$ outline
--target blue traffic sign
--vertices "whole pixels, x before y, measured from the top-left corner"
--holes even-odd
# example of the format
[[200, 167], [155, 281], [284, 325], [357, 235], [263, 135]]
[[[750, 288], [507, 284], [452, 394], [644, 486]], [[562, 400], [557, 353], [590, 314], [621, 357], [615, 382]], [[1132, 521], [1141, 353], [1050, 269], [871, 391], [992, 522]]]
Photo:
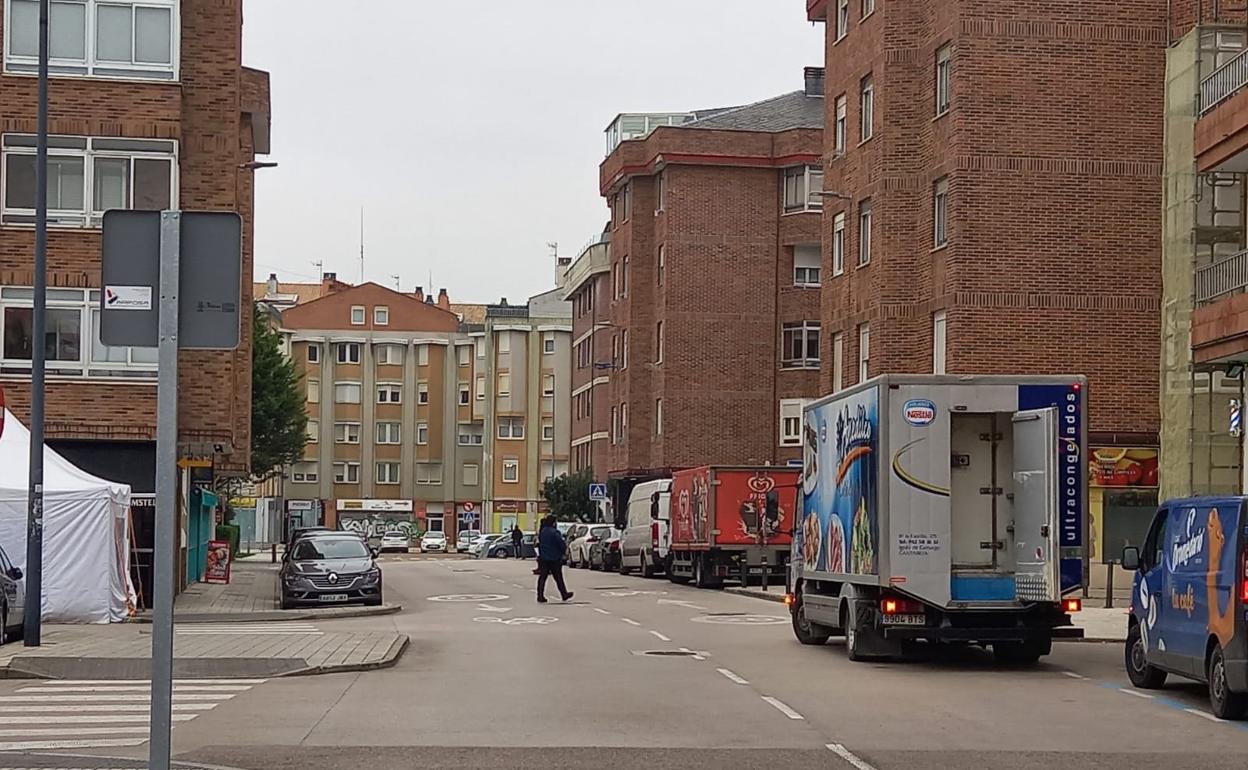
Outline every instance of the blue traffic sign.
[[605, 483], [591, 483], [589, 486], [589, 495], [592, 501], [604, 501], [608, 499], [607, 486]]

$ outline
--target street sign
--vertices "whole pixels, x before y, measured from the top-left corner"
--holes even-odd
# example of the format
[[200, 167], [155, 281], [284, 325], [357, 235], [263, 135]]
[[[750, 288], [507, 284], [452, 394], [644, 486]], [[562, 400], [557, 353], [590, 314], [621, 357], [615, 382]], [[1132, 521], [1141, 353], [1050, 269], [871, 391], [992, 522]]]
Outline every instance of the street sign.
[[[236, 212], [182, 212], [180, 218], [180, 259], [178, 348], [230, 350], [238, 347], [240, 334], [242, 270], [242, 221]], [[105, 345], [123, 347], [158, 347], [161, 212], [113, 210], [104, 214], [102, 261], [101, 340]]]
[[607, 487], [606, 483], [591, 483], [589, 486], [589, 496], [592, 501], [604, 501], [608, 500]]
[[[463, 505], [464, 512], [469, 513], [473, 512], [475, 508], [474, 503], [470, 502], [465, 502]], [[2, 400], [0, 400], [0, 406], [2, 406]]]

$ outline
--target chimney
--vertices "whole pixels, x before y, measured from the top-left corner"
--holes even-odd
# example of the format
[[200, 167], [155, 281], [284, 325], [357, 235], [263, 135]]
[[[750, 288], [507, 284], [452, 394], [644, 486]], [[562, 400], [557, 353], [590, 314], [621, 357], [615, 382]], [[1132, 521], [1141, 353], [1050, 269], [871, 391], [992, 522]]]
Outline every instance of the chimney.
[[507, 298], [506, 297], [502, 297], [499, 304], [504, 307], [508, 306]]
[[266, 292], [267, 296], [272, 297], [278, 293], [279, 287], [278, 279], [276, 273], [270, 273], [267, 281]]
[[424, 302], [428, 305], [435, 305], [435, 297], [431, 294], [424, 298]]
[[336, 272], [324, 272], [322, 276], [321, 285], [321, 295], [324, 296], [334, 293], [338, 290], [338, 284]]
[[416, 286], [414, 294], [415, 299], [419, 301], [424, 301], [424, 297], [423, 286]]
[[438, 307], [449, 311], [451, 305], [448, 293], [446, 288], [440, 288], [437, 299], [437, 303]]
[[572, 262], [571, 257], [558, 257], [556, 271], [556, 288], [563, 288], [565, 285], [568, 271]]
[[806, 67], [804, 71], [805, 83], [805, 95], [813, 97], [824, 97], [826, 89], [826, 70], [822, 67]]

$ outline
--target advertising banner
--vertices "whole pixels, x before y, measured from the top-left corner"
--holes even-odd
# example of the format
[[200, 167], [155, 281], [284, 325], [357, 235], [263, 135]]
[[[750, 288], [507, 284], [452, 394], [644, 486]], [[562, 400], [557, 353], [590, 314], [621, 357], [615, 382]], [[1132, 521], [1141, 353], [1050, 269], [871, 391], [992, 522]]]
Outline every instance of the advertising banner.
[[204, 581], [208, 583], [229, 584], [231, 575], [231, 546], [229, 541], [212, 540], [208, 544], [208, 555]]

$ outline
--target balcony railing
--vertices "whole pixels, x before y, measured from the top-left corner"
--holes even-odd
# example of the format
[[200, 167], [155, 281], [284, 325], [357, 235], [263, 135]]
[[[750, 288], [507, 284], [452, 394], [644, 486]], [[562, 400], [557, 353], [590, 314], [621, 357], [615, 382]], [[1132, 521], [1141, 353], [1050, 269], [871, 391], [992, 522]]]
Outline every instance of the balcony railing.
[[1199, 109], [1202, 116], [1248, 84], [1248, 49], [1245, 49], [1220, 67], [1202, 81], [1200, 85], [1200, 99]]
[[1242, 251], [1231, 256], [1197, 268], [1195, 275], [1195, 303], [1198, 307], [1212, 303], [1223, 297], [1243, 292], [1248, 286], [1248, 251]]

